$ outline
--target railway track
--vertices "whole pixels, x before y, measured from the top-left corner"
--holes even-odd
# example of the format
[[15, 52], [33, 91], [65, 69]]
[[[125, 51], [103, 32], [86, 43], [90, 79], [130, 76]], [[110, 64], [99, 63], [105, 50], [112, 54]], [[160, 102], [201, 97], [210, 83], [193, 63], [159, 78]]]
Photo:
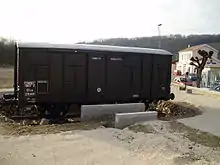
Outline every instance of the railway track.
[[[34, 115], [17, 116], [13, 116], [7, 117], [9, 116], [4, 116], [0, 115], [0, 119], [1, 117], [5, 122], [9, 122], [8, 121], [12, 123], [23, 123], [23, 125], [37, 125], [35, 124], [39, 125], [41, 120], [42, 120], [42, 118], [38, 116]], [[69, 114], [65, 116], [61, 119], [54, 119], [50, 120], [50, 122], [48, 123], [55, 124], [65, 123], [72, 122], [80, 122], [81, 120], [81, 118], [76, 115], [72, 114]], [[27, 121], [29, 122], [26, 122]]]
[[[36, 115], [26, 115], [24, 116], [11, 116], [10, 119], [15, 120], [26, 120], [24, 119], [35, 120], [40, 119], [42, 118]], [[79, 118], [79, 116], [74, 114], [68, 114], [64, 116], [63, 119], [74, 118]]]
[[[13, 91], [9, 89], [10, 90], [0, 90], [0, 116], [6, 118], [7, 121], [12, 120], [16, 122], [16, 121], [29, 120], [39, 120], [45, 117], [45, 116], [40, 115], [39, 110], [38, 108], [35, 108], [35, 106], [31, 106], [27, 107], [24, 109], [19, 109], [17, 106], [17, 102], [12, 100], [8, 102], [8, 101], [3, 98], [3, 94], [8, 94], [13, 93]], [[79, 114], [77, 114], [73, 112], [69, 112], [60, 118], [60, 116], [56, 119], [51, 119], [51, 117], [49, 117], [47, 118], [52, 120], [50, 121], [61, 119], [61, 121], [64, 120], [71, 118], [79, 118]]]

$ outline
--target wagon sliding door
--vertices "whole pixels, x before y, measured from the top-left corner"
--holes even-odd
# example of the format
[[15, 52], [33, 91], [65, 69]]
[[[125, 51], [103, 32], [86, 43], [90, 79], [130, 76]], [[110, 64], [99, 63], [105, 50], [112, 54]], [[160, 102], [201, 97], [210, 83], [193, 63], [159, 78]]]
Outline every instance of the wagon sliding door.
[[122, 89], [123, 87], [123, 93], [122, 97], [123, 97], [125, 101], [132, 101], [133, 99], [137, 99], [140, 97], [141, 91], [141, 56], [137, 54], [126, 54], [124, 55], [123, 70], [121, 77], [122, 75], [123, 84]]
[[123, 55], [122, 55], [118, 53], [108, 53], [108, 56], [106, 56], [107, 60], [106, 65], [106, 95], [105, 97], [108, 102], [119, 102], [123, 100], [125, 98], [123, 98], [125, 90], [124, 86], [126, 82], [125, 76], [123, 72], [124, 68], [123, 67], [123, 61], [124, 63]]
[[142, 74], [141, 89], [142, 89], [141, 92], [141, 98], [144, 100], [150, 100], [151, 98], [151, 88], [152, 82], [151, 80], [153, 75], [152, 74], [153, 55], [147, 54], [148, 55], [144, 55], [140, 58], [142, 58], [142, 69], [141, 76]]
[[129, 102], [140, 97], [140, 77], [141, 65], [140, 56], [135, 54], [116, 53], [112, 54], [109, 53], [107, 57], [106, 68], [107, 68], [106, 75], [106, 98], [108, 102]]
[[105, 85], [105, 56], [102, 54], [104, 53], [91, 53], [88, 57], [88, 102], [93, 103], [99, 103], [103, 101], [104, 101]]
[[86, 97], [86, 54], [82, 53], [65, 53], [63, 56], [63, 77], [60, 79], [63, 79], [63, 100], [70, 102], [72, 102], [83, 103]]

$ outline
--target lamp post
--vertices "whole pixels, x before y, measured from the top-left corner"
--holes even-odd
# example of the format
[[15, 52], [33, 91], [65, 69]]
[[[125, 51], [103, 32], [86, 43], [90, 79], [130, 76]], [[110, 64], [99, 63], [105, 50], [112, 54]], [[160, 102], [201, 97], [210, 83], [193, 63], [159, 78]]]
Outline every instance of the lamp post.
[[161, 35], [160, 32], [161, 34], [160, 30], [160, 26], [162, 26], [162, 24], [158, 24], [158, 35], [159, 39], [158, 44], [158, 48], [161, 48]]

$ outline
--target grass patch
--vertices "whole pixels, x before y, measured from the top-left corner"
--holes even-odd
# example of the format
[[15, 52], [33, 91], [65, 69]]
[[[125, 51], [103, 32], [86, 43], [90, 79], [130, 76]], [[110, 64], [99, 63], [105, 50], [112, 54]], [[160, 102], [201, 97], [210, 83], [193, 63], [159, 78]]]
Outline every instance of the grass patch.
[[54, 134], [62, 132], [77, 130], [92, 130], [101, 127], [110, 128], [108, 127], [113, 127], [114, 123], [112, 116], [106, 116], [100, 118], [92, 119], [89, 121], [81, 121], [80, 118], [70, 118], [66, 120], [60, 121], [56, 124], [39, 125], [40, 121], [40, 119], [34, 120], [28, 119], [30, 120], [14, 120], [2, 117], [0, 117], [0, 134], [2, 135], [19, 136], [26, 135], [47, 134]]
[[91, 130], [99, 127], [100, 125], [100, 123], [90, 122], [88, 123], [78, 122], [76, 123], [67, 123], [63, 124], [47, 125], [40, 125], [30, 126], [26, 125], [10, 124], [0, 124], [0, 134], [5, 135], [17, 136], [28, 135], [47, 134], [52, 134], [69, 131], [78, 130]]
[[4, 68], [0, 67], [0, 88], [12, 88], [13, 86], [13, 81], [14, 73], [13, 68]]
[[216, 136], [206, 132], [203, 132], [197, 129], [192, 128], [176, 121], [170, 121], [170, 126], [172, 130], [176, 132], [183, 133], [183, 136], [187, 138], [191, 141], [208, 147], [216, 148], [220, 148], [220, 137]]

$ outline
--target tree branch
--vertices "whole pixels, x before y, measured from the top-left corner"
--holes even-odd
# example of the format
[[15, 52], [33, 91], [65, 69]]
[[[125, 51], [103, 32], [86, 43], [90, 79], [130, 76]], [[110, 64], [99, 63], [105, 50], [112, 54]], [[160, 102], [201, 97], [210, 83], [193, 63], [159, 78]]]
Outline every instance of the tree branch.
[[192, 62], [191, 62], [188, 64], [195, 66], [197, 69], [199, 66]]
[[208, 53], [204, 50], [199, 50], [198, 53], [199, 54], [203, 57], [204, 57], [204, 58], [208, 56]]
[[199, 65], [198, 66], [200, 65], [200, 61], [199, 61], [198, 57], [194, 57], [196, 58], [192, 57], [190, 60], [193, 62], [195, 62]]
[[214, 52], [213, 51], [209, 51], [208, 56], [208, 58], [211, 58]]
[[195, 60], [199, 62], [199, 59], [196, 55]]
[[[199, 61], [199, 58], [197, 57], [189, 59], [193, 62], [191, 62], [190, 61], [190, 65], [196, 66], [197, 70], [198, 79], [197, 80], [197, 87], [200, 87], [201, 75], [204, 68], [208, 59], [212, 57], [213, 53], [213, 51], [210, 51], [208, 52], [204, 50], [198, 50], [198, 54], [202, 56], [202, 57]], [[199, 63], [198, 64], [198, 66], [194, 63], [195, 62]], [[201, 60], [201, 64], [200, 62]]]

